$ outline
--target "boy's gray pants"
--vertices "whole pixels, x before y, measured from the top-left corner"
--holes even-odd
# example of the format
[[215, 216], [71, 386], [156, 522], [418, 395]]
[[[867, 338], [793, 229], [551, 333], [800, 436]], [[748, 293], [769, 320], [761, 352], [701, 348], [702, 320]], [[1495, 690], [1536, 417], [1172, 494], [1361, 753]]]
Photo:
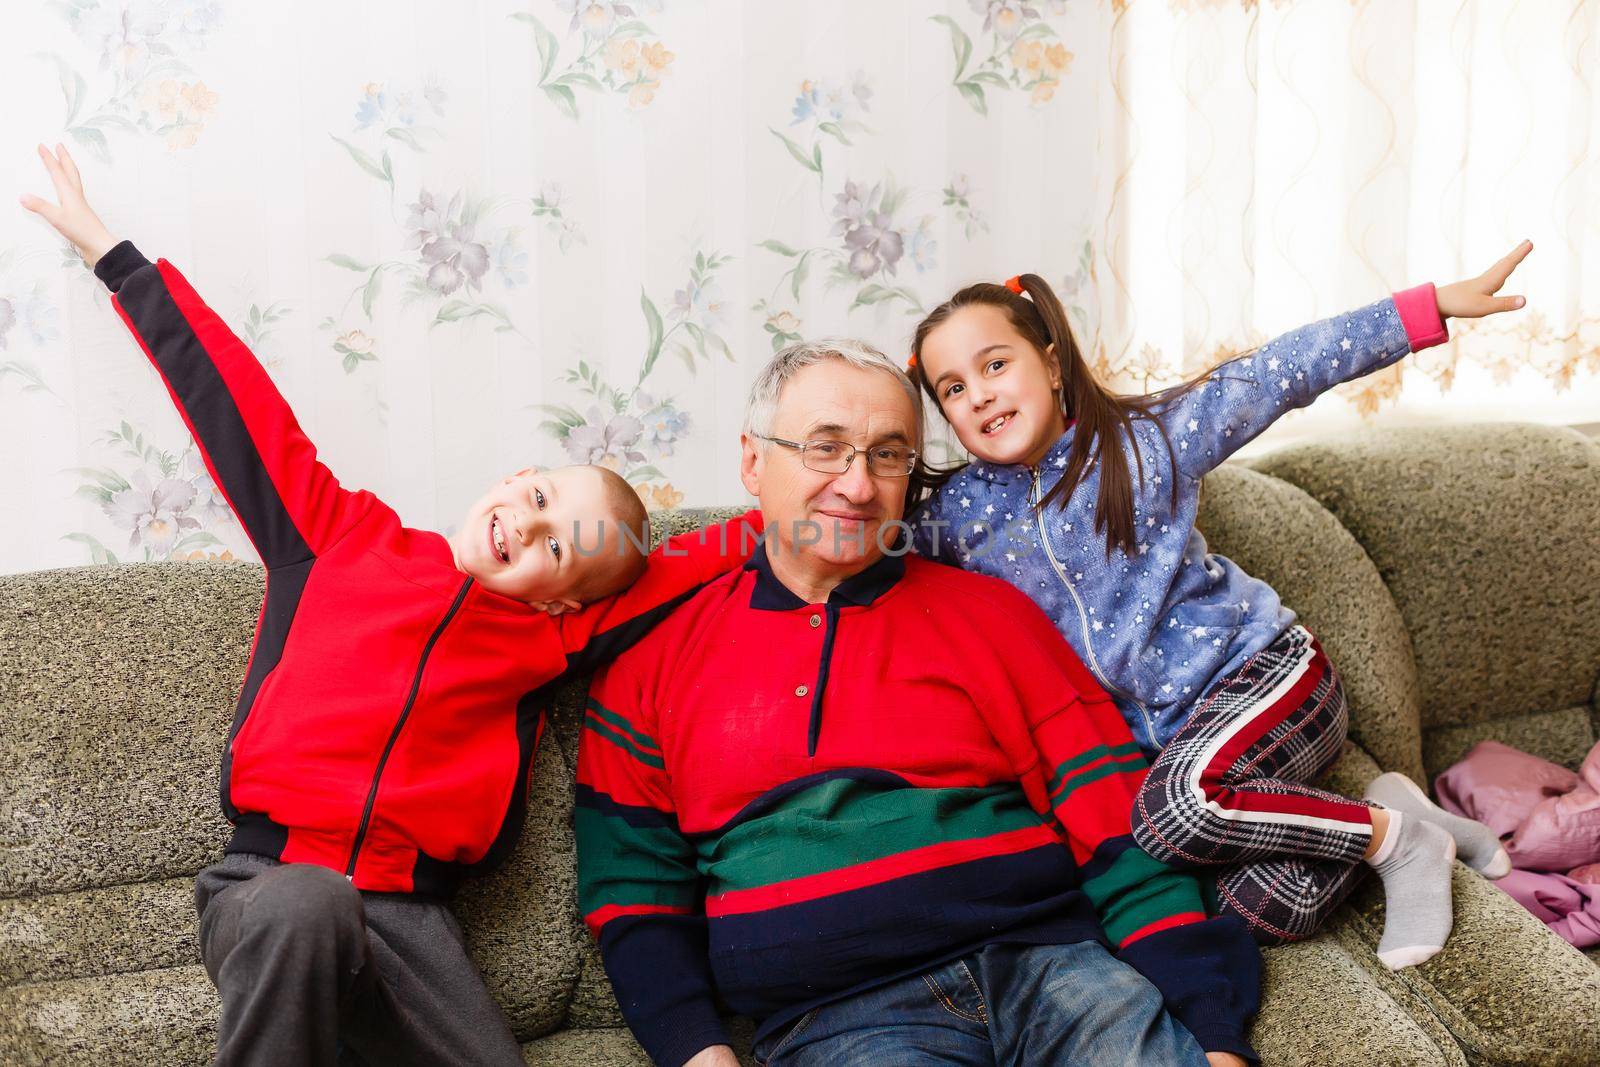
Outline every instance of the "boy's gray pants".
[[519, 1046], [465, 949], [459, 925], [444, 903], [405, 895], [361, 893], [336, 871], [309, 864], [286, 864], [258, 855], [231, 854], [199, 874], [196, 884], [202, 958], [223, 1002], [216, 1065], [333, 1065], [337, 1063], [444, 1065], [522, 1065]]

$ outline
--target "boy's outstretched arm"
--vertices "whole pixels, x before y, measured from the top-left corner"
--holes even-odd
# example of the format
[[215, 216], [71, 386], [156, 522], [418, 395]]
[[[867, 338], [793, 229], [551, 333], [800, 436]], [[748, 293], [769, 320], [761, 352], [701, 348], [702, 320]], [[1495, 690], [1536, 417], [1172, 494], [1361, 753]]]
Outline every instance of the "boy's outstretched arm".
[[289, 407], [257, 360], [169, 262], [150, 263], [129, 241], [118, 242], [88, 205], [77, 169], [63, 146], [54, 155], [41, 146], [39, 151], [61, 203], [54, 205], [30, 195], [22, 198], [23, 206], [39, 215], [76, 246], [112, 294], [116, 309], [159, 373], [199, 449], [210, 472], [268, 569], [306, 561], [320, 554], [371, 508], [375, 500], [370, 494], [345, 491], [320, 461]]
[[753, 509], [724, 523], [676, 535], [649, 554], [643, 575], [626, 590], [588, 605], [582, 611], [556, 617], [567, 656], [567, 670], [578, 673], [593, 671], [616, 658], [704, 585], [747, 561], [764, 534], [764, 524], [760, 509]]

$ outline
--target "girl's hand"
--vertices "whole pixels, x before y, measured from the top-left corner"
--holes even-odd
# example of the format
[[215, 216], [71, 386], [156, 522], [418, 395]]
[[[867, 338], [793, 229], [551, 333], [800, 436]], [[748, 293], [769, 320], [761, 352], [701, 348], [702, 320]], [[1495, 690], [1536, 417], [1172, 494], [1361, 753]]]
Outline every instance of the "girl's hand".
[[1209, 1067], [1248, 1067], [1247, 1063], [1243, 1058], [1231, 1053], [1219, 1052], [1210, 1052], [1206, 1054]]
[[27, 194], [20, 197], [21, 206], [45, 219], [55, 229], [75, 246], [91, 270], [103, 255], [118, 243], [87, 203], [78, 169], [64, 145], [58, 144], [54, 155], [41, 143], [37, 149], [53, 184], [60, 204], [53, 204], [39, 197]]
[[1483, 274], [1474, 278], [1436, 288], [1437, 307], [1442, 317], [1478, 318], [1522, 308], [1526, 302], [1522, 296], [1495, 296], [1513, 271], [1532, 250], [1532, 242], [1525, 240]]

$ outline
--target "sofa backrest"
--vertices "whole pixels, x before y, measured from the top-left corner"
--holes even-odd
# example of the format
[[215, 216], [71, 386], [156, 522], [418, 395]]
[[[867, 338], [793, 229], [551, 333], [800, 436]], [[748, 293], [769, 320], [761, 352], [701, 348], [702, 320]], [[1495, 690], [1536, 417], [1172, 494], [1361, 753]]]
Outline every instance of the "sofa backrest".
[[1391, 429], [1366, 433], [1345, 441], [1297, 446], [1272, 453], [1256, 464], [1257, 469], [1298, 485], [1336, 516], [1366, 551], [1393, 595], [1413, 644], [1420, 688], [1424, 761], [1432, 774], [1453, 762], [1478, 741], [1490, 737], [1567, 765], [1576, 765], [1596, 740], [1596, 682], [1600, 672], [1600, 443], [1569, 429], [1512, 424]]

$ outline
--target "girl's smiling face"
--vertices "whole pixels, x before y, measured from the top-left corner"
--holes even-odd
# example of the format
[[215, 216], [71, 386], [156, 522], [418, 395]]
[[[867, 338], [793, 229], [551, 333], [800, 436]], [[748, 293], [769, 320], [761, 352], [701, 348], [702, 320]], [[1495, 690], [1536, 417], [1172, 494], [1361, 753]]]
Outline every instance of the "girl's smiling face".
[[1066, 430], [1059, 395], [1061, 375], [1053, 349], [1041, 352], [1014, 327], [1006, 310], [990, 304], [972, 304], [958, 309], [924, 337], [919, 356], [920, 365], [944, 414], [964, 447], [975, 457], [996, 464], [1037, 464]]

